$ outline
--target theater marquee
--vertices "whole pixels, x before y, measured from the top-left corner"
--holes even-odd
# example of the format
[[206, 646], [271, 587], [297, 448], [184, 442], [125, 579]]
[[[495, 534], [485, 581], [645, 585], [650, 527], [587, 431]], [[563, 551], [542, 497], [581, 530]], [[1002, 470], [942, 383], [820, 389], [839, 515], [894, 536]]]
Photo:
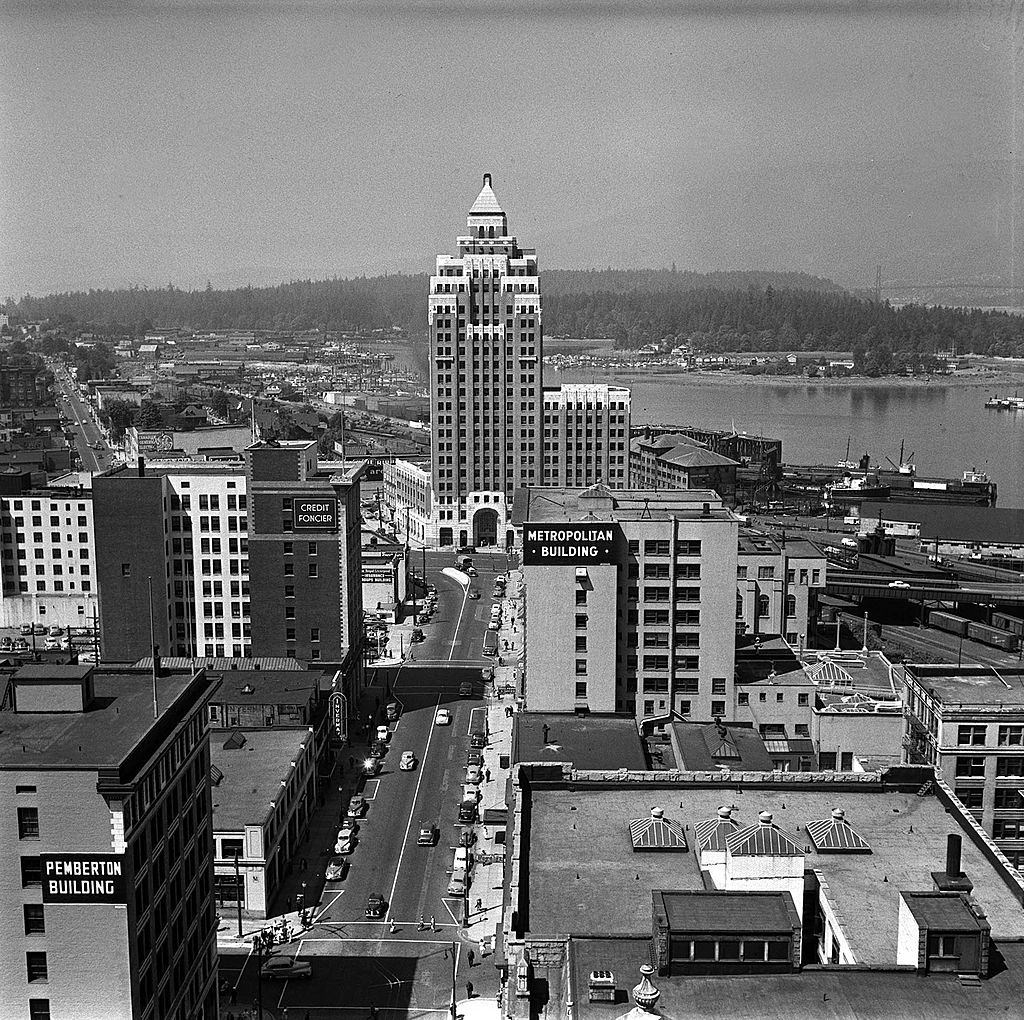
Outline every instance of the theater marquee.
[[293, 531], [336, 531], [338, 524], [338, 502], [336, 498], [294, 498], [293, 503]]
[[612, 564], [618, 562], [621, 537], [621, 530], [617, 524], [588, 522], [582, 523], [523, 524], [523, 565], [528, 566], [553, 565], [578, 566]]
[[74, 853], [70, 854], [40, 854], [42, 881], [42, 898], [44, 903], [104, 903], [123, 904], [127, 902], [126, 892], [127, 888], [123, 855]]

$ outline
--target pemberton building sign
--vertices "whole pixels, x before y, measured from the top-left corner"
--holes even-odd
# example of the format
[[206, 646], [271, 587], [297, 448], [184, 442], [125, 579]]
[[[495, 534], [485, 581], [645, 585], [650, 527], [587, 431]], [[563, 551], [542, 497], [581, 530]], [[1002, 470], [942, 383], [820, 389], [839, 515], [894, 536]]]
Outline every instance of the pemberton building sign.
[[42, 898], [44, 903], [107, 903], [122, 904], [127, 901], [127, 885], [124, 869], [124, 855], [74, 853], [70, 854], [41, 854], [40, 859], [42, 879]]
[[580, 523], [523, 524], [523, 565], [528, 566], [560, 565], [575, 566], [614, 564], [620, 560], [622, 535], [619, 525], [612, 523], [586, 522]]

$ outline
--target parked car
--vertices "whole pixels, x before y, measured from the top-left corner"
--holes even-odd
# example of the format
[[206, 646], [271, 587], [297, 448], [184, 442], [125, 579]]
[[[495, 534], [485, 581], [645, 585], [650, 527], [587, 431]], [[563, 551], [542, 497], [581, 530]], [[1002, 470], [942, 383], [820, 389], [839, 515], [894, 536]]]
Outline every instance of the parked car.
[[466, 573], [471, 577], [476, 577], [478, 573], [475, 567], [470, 566], [466, 569]]
[[14, 640], [9, 636], [3, 636], [0, 640], [0, 650], [9, 651], [13, 648]]
[[29, 644], [23, 637], [19, 637], [14, 641], [13, 648], [13, 652], [23, 652], [29, 650]]
[[388, 742], [391, 736], [391, 731], [387, 725], [378, 725], [376, 728], [376, 737], [377, 741]]
[[412, 629], [411, 640], [414, 643], [418, 643], [425, 640], [425, 635], [422, 629], [418, 627]]
[[381, 762], [379, 758], [374, 755], [370, 755], [363, 763], [363, 774], [367, 776], [374, 776], [381, 770]]
[[466, 894], [467, 882], [467, 876], [464, 870], [454, 871], [449, 881], [447, 889], [447, 895], [461, 897]]
[[351, 798], [346, 813], [349, 818], [359, 818], [366, 812], [368, 805], [366, 798], [361, 795], [356, 795]]
[[403, 752], [399, 765], [399, 769], [403, 771], [412, 771], [415, 767], [417, 762], [414, 754], [410, 749]]
[[437, 844], [439, 837], [439, 831], [437, 826], [431, 823], [427, 823], [421, 822], [420, 825], [416, 844], [426, 846], [432, 846]]
[[386, 756], [389, 745], [385, 741], [379, 740], [375, 740], [371, 747], [371, 752], [373, 756], [382, 759]]
[[386, 707], [386, 716], [389, 722], [397, 721], [400, 715], [400, 708], [397, 702], [389, 702]]
[[459, 691], [459, 697], [473, 697], [473, 686], [471, 682], [464, 682], [460, 684]]
[[46, 624], [36, 623], [33, 624], [31, 633], [38, 636], [42, 636], [47, 634], [47, 628]]
[[20, 625], [20, 633], [25, 636], [32, 635], [33, 631], [33, 625], [28, 623]]
[[481, 679], [485, 682], [492, 682], [494, 678], [494, 668], [490, 666], [486, 666], [481, 669]]
[[465, 783], [479, 785], [483, 779], [483, 771], [479, 765], [471, 765], [466, 768]]
[[368, 897], [364, 913], [366, 918], [371, 919], [379, 919], [384, 917], [387, 911], [387, 905], [382, 893], [371, 893]]
[[50, 626], [48, 633], [52, 637], [61, 637], [64, 633], [64, 628], [57, 625]]
[[437, 711], [435, 718], [435, 725], [442, 726], [450, 725], [452, 718], [451, 713], [448, 709], [442, 708]]
[[50, 651], [60, 650], [62, 643], [59, 638], [52, 638], [48, 637], [45, 642], [44, 647], [45, 650]]
[[488, 624], [488, 630], [493, 631], [498, 631], [500, 628], [500, 622], [496, 619], [492, 618]]
[[487, 746], [487, 733], [483, 730], [476, 730], [471, 733], [470, 742], [471, 748], [482, 749]]
[[354, 851], [356, 843], [356, 838], [350, 831], [344, 830], [340, 830], [338, 834], [334, 848], [334, 853], [346, 855], [350, 854]]
[[294, 978], [310, 978], [312, 973], [311, 963], [307, 961], [301, 961], [294, 957], [277, 954], [268, 958], [263, 965], [260, 972], [261, 976], [266, 979], [279, 979], [286, 980]]
[[347, 873], [349, 866], [348, 860], [338, 855], [334, 855], [330, 859], [326, 869], [325, 877], [327, 881], [339, 881], [344, 879]]
[[457, 846], [454, 851], [453, 871], [458, 871], [460, 870], [468, 872], [471, 864], [471, 855], [469, 847]]
[[466, 760], [467, 766], [474, 765], [483, 765], [483, 756], [481, 750], [474, 748], [472, 748], [467, 751]]
[[346, 833], [351, 837], [356, 835], [359, 830], [359, 825], [357, 819], [345, 817], [342, 819], [339, 834]]
[[461, 831], [459, 836], [458, 845], [465, 847], [472, 847], [477, 840], [477, 833], [475, 829], [470, 826], [466, 826]]

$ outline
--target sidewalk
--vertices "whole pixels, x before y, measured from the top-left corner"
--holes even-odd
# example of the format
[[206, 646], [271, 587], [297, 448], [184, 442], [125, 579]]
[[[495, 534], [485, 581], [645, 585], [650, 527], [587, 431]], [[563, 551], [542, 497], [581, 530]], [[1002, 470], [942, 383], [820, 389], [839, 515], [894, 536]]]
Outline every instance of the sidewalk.
[[[484, 768], [490, 771], [490, 780], [481, 784], [480, 819], [488, 809], [506, 809], [505, 794], [511, 766], [512, 736], [516, 697], [494, 693], [506, 684], [517, 684], [523, 640], [521, 573], [514, 569], [509, 575], [506, 598], [502, 600], [503, 625], [499, 635], [500, 657], [494, 668], [494, 683], [488, 698], [488, 744], [484, 751]], [[505, 844], [494, 843], [494, 833], [501, 828], [507, 831], [505, 821], [499, 824], [481, 825], [474, 855], [477, 860], [471, 875], [469, 925], [463, 936], [479, 945], [478, 960], [493, 953], [495, 930], [503, 921], [504, 863]], [[510, 768], [500, 767], [501, 756], [507, 756]], [[480, 909], [475, 908], [479, 899]]]

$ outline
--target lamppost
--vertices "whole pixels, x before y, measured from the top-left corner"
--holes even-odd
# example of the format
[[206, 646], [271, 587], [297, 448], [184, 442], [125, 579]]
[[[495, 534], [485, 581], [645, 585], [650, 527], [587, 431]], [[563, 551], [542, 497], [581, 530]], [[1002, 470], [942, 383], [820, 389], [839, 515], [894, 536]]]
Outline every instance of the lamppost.
[[302, 881], [301, 886], [301, 890], [297, 897], [297, 905], [301, 927], [306, 927], [305, 893], [306, 894], [307, 881]]

